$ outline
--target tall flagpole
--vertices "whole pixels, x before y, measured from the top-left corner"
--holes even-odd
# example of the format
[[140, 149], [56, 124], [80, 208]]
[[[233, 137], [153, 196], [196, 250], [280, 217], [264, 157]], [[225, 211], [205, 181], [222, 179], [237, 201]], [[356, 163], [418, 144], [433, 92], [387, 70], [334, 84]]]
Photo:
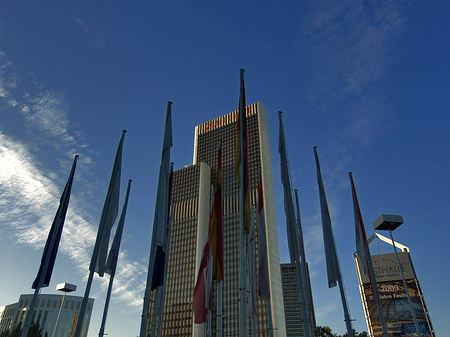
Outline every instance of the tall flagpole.
[[351, 171], [349, 172], [350, 182], [351, 182], [352, 194], [354, 209], [355, 221], [357, 245], [357, 254], [362, 261], [365, 270], [368, 274], [372, 289], [373, 296], [377, 306], [383, 337], [388, 337], [388, 334], [384, 318], [383, 311], [381, 306], [379, 293], [372, 262], [370, 251], [368, 245], [363, 222], [357, 198], [356, 191]]
[[[170, 159], [170, 149], [172, 146], [172, 134], [171, 111], [172, 102], [169, 101], [167, 107], [166, 119], [162, 153], [158, 184], [158, 188], [155, 211], [155, 215], [152, 233], [152, 239], [150, 249], [148, 270], [145, 290], [139, 337], [146, 337], [149, 317], [149, 311], [153, 273], [153, 269], [155, 261], [156, 245], [156, 241], [158, 233], [159, 218], [164, 215], [158, 215], [160, 205], [159, 204], [163, 202], [167, 202], [167, 200], [160, 200], [159, 195], [165, 191], [160, 191], [163, 187], [159, 185], [167, 182], [168, 177], [164, 177], [165, 172], [169, 173]], [[167, 185], [163, 188], [167, 191]]]
[[257, 235], [258, 239], [258, 294], [260, 298], [266, 300], [267, 310], [268, 329], [269, 337], [273, 337], [273, 328], [270, 295], [270, 284], [268, 272], [267, 247], [267, 239], [265, 226], [265, 219], [264, 196], [262, 182], [262, 175], [261, 168], [258, 168], [258, 191], [257, 198], [256, 221], [258, 231]]
[[116, 155], [109, 187], [107, 195], [101, 217], [96, 240], [93, 251], [89, 268], [89, 274], [87, 283], [79, 314], [77, 321], [74, 337], [81, 337], [82, 332], [83, 328], [83, 324], [86, 312], [88, 301], [88, 299], [93, 279], [94, 272], [98, 261], [100, 248], [101, 248], [103, 233], [105, 228], [104, 223], [105, 223], [105, 219], [109, 216], [108, 211], [108, 205], [110, 202], [112, 188], [114, 179], [116, 174], [119, 174], [119, 183], [120, 181], [120, 169], [116, 171], [117, 167], [116, 166], [118, 159], [121, 163], [121, 158], [123, 142], [125, 134], [127, 131], [123, 129], [121, 138]]
[[240, 254], [239, 283], [239, 337], [246, 337], [246, 288], [246, 266], [245, 245], [245, 199], [244, 182], [245, 178], [244, 159], [245, 161], [244, 152], [244, 145], [245, 141], [244, 136], [244, 125], [246, 109], [244, 94], [244, 69], [240, 69], [240, 83], [241, 91], [239, 107], [240, 137], [240, 187], [239, 202], [240, 224], [240, 234], [239, 238], [240, 248], [239, 250]]
[[305, 262], [305, 255], [303, 245], [303, 240], [300, 217], [300, 212], [298, 207], [298, 219], [296, 219], [292, 194], [291, 179], [289, 169], [287, 150], [285, 140], [282, 118], [282, 112], [279, 110], [279, 119], [280, 129], [279, 136], [279, 148], [281, 168], [281, 178], [284, 189], [284, 203], [286, 216], [286, 220], [288, 243], [291, 261], [296, 265], [299, 288], [303, 322], [305, 337], [313, 337], [312, 327], [310, 327], [310, 320], [307, 306], [308, 300], [306, 297], [309, 293], [306, 287], [306, 278], [307, 274]]
[[167, 199], [169, 203], [167, 218], [167, 222], [164, 228], [164, 238], [163, 249], [166, 254], [164, 261], [164, 267], [162, 285], [156, 287], [155, 292], [155, 299], [153, 311], [153, 316], [151, 326], [151, 331], [150, 336], [154, 337], [160, 335], [161, 331], [162, 320], [164, 312], [164, 300], [167, 275], [167, 271], [168, 265], [170, 244], [171, 226], [172, 220], [170, 212], [170, 205], [172, 186], [173, 162], [170, 165], [170, 170], [168, 190], [169, 191]]
[[105, 328], [107, 315], [109, 307], [110, 300], [115, 273], [119, 254], [120, 245], [125, 219], [129, 196], [131, 184], [131, 180], [129, 179], [124, 204], [118, 226], [114, 237], [114, 241], [108, 258], [107, 269], [106, 273], [110, 272], [110, 276], [106, 299], [102, 319], [101, 326], [99, 332], [99, 337], [103, 337]]
[[63, 192], [58, 209], [49, 234], [49, 238], [44, 249], [42, 264], [38, 273], [37, 281], [34, 281], [33, 286], [36, 285], [34, 294], [33, 295], [28, 312], [27, 311], [21, 337], [26, 337], [28, 333], [38, 295], [44, 283], [44, 279], [47, 278], [49, 282], [48, 270], [52, 256], [56, 257], [57, 250], [61, 234], [70, 197], [70, 194], [77, 161], [79, 155], [75, 155], [70, 175]]
[[309, 279], [307, 276], [308, 270], [307, 272], [304, 244], [302, 228], [300, 212], [298, 193], [298, 189], [295, 189], [295, 193], [297, 214], [297, 219], [298, 241], [299, 243], [298, 248], [299, 252], [298, 252], [301, 259], [296, 267], [300, 267], [301, 284], [302, 288], [303, 295], [302, 306], [302, 316], [305, 323], [306, 321], [306, 328], [304, 325], [305, 336], [313, 337], [314, 333], [312, 323], [312, 319], [311, 315], [312, 305], [310, 302], [310, 295], [312, 296], [311, 290], [309, 284]]
[[316, 146], [313, 148], [315, 157], [317, 169], [317, 174], [319, 189], [321, 211], [323, 232], [324, 234], [324, 244], [326, 256], [327, 267], [329, 286], [330, 288], [336, 285], [335, 280], [339, 285], [340, 294], [344, 313], [344, 320], [346, 324], [348, 337], [353, 337], [353, 329], [345, 291], [337, 253], [332, 229], [331, 224], [331, 220], [324, 186], [321, 171], [319, 159]]

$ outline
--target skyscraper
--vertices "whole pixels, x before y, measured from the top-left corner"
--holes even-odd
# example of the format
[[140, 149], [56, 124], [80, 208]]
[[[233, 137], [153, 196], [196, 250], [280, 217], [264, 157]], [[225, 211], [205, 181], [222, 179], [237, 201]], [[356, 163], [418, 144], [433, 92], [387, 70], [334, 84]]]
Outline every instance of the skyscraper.
[[[193, 311], [193, 292], [202, 254], [203, 246], [207, 236], [211, 197], [210, 186], [214, 182], [217, 169], [217, 159], [218, 141], [222, 140], [222, 191], [224, 266], [223, 297], [223, 336], [237, 336], [239, 331], [239, 289], [238, 282], [240, 254], [246, 252], [239, 252], [239, 184], [235, 175], [236, 121], [238, 112], [235, 111], [199, 125], [195, 127], [195, 131], [193, 165], [174, 172], [172, 195], [172, 214], [173, 218], [166, 288], [164, 303], [164, 315], [162, 319], [162, 336], [201, 336], [204, 328], [194, 324]], [[275, 336], [286, 336], [276, 221], [273, 188], [273, 183], [267, 121], [267, 114], [261, 102], [246, 106], [248, 145], [249, 188], [251, 206], [256, 204], [256, 199], [258, 180], [258, 168], [261, 168], [263, 185], [271, 294], [271, 310]], [[266, 301], [257, 298], [257, 336], [268, 336], [268, 326]], [[212, 316], [212, 334], [216, 335], [216, 312], [214, 308]], [[249, 318], [247, 331], [253, 331]], [[216, 296], [214, 286], [213, 299]]]
[[[300, 292], [298, 278], [298, 274], [296, 268], [296, 264], [286, 263], [281, 265], [281, 270], [284, 304], [286, 324], [286, 337], [297, 337], [305, 335], [304, 328], [304, 317], [307, 317], [302, 312]], [[315, 315], [313, 303], [312, 292], [306, 295], [309, 297], [308, 306], [309, 313], [306, 313], [312, 318], [313, 326], [315, 326]], [[309, 274], [309, 269], [308, 272], [308, 283], [310, 283]]]

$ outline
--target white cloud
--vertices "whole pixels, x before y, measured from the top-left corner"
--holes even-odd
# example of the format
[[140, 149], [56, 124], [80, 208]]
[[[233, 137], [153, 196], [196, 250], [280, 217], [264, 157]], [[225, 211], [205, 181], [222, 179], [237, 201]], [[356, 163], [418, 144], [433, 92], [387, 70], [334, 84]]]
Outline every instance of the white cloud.
[[[26, 146], [1, 133], [0, 134], [0, 231], [15, 238], [18, 243], [36, 248], [41, 251], [46, 241], [50, 225], [59, 203], [60, 188], [44, 173], [37, 166], [35, 160], [28, 150]], [[80, 214], [84, 214], [79, 201], [72, 195], [61, 240], [59, 252], [68, 256], [78, 268], [81, 273], [86, 273], [90, 260], [90, 252], [95, 242], [96, 229]], [[127, 260], [126, 252], [122, 252], [115, 281], [114, 293], [118, 295], [117, 298], [133, 307], [139, 307], [142, 302], [142, 286], [138, 280], [142, 279], [142, 274], [145, 267], [136, 262]]]
[[[70, 202], [59, 249], [59, 254], [63, 254], [71, 259], [81, 275], [86, 275], [96, 236], [96, 219], [93, 213], [97, 211], [92, 205], [92, 188], [97, 182], [86, 181], [83, 176], [87, 166], [95, 164], [89, 154], [92, 152], [81, 131], [76, 129], [69, 121], [69, 107], [62, 94], [46, 88], [35, 79], [33, 75], [19, 75], [4, 53], [0, 51], [0, 102], [6, 102], [4, 111], [16, 113], [15, 117], [19, 117], [28, 133], [14, 136], [8, 135], [0, 130], [0, 234], [9, 236], [19, 244], [31, 247], [41, 253], [59, 203], [59, 199], [75, 153], [80, 153], [81, 157], [75, 177], [78, 186], [81, 186], [79, 194], [72, 195]], [[143, 286], [140, 281], [146, 268], [137, 262], [127, 259], [126, 252], [122, 252], [115, 280], [115, 288], [116, 300], [126, 303], [135, 310], [142, 302]], [[50, 147], [53, 152], [50, 157], [60, 158], [60, 168], [54, 167], [50, 169], [42, 161], [42, 155], [47, 155]], [[102, 285], [108, 280], [103, 277]]]

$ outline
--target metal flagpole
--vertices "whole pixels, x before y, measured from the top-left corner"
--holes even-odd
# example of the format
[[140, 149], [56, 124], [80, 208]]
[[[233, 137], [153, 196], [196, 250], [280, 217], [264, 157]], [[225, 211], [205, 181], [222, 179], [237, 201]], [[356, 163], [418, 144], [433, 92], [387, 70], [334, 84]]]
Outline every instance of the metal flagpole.
[[[367, 267], [363, 268], [368, 272], [374, 300], [377, 306], [383, 337], [388, 337], [388, 334], [386, 326], [382, 308], [381, 306], [379, 293], [372, 262], [370, 251], [368, 245], [364, 227], [361, 213], [359, 208], [359, 204], [357, 199], [356, 192], [352, 175], [352, 172], [349, 172], [349, 176], [351, 184], [355, 216], [355, 221], [357, 241], [357, 254], [361, 259], [365, 259], [365, 261], [360, 261]], [[363, 241], [362, 242], [358, 244], [359, 241]], [[360, 234], [357, 234], [359, 230]], [[362, 244], [362, 247], [358, 246]], [[359, 250], [361, 247], [361, 251]]]
[[297, 259], [301, 258], [301, 262], [299, 259], [298, 267], [300, 267], [300, 275], [301, 279], [300, 283], [302, 287], [301, 292], [303, 292], [302, 309], [302, 315], [304, 323], [306, 322], [306, 328], [304, 325], [305, 337], [313, 337], [314, 335], [312, 324], [311, 314], [310, 309], [311, 309], [309, 296], [311, 295], [307, 274], [306, 263], [304, 245], [302, 229], [298, 195], [298, 191], [299, 190], [295, 189], [296, 204], [297, 214], [298, 246], [298, 250], [299, 255]]
[[[92, 283], [94, 274], [97, 264], [102, 243], [102, 240], [106, 222], [110, 216], [109, 204], [111, 201], [111, 196], [110, 194], [114, 188], [114, 180], [119, 174], [119, 184], [120, 182], [120, 175], [121, 171], [120, 167], [115, 167], [117, 166], [120, 154], [120, 164], [121, 166], [122, 146], [126, 130], [122, 130], [122, 135], [116, 155], [115, 161], [113, 166], [113, 170], [110, 183], [102, 213], [92, 256], [89, 268], [89, 275], [77, 322], [74, 337], [81, 337], [86, 310], [87, 309], [88, 299]], [[114, 223], [115, 216], [113, 221]]]
[[[167, 185], [162, 188], [161, 184], [167, 183], [167, 177], [163, 177], [165, 170], [169, 170], [170, 160], [170, 149], [172, 146], [172, 136], [171, 113], [171, 108], [172, 102], [169, 101], [167, 107], [166, 119], [163, 144], [160, 169], [158, 183], [158, 187], [156, 201], [155, 212], [149, 256], [149, 260], [146, 284], [144, 296], [143, 307], [141, 318], [140, 332], [139, 337], [147, 337], [147, 332], [149, 316], [149, 311], [153, 273], [153, 269], [155, 261], [156, 245], [156, 238], [158, 234], [158, 228], [159, 222], [158, 214], [160, 206], [160, 203], [168, 201], [161, 200], [160, 194], [166, 196], [167, 190]], [[164, 191], [160, 190], [164, 187]]]
[[244, 85], [244, 81], [243, 77], [244, 73], [244, 69], [240, 69], [240, 80], [241, 94], [239, 107], [240, 137], [240, 187], [239, 202], [240, 224], [240, 242], [239, 251], [240, 255], [239, 280], [239, 337], [246, 337], [246, 288], [245, 284], [246, 280], [246, 267], [245, 246], [245, 201], [244, 182], [245, 178], [244, 176], [245, 172], [244, 167], [244, 126], [246, 107], [243, 95]]
[[267, 307], [268, 317], [268, 321], [269, 337], [273, 337], [273, 331], [274, 329], [272, 320], [272, 316], [271, 301], [270, 296], [267, 300]]
[[[213, 282], [214, 278], [212, 274], [213, 273], [212, 266], [213, 264], [211, 251], [211, 247], [210, 245], [209, 254], [209, 258], [208, 269], [207, 276], [208, 274], [207, 283], [207, 287], [208, 291], [207, 293], [208, 299], [205, 301], [208, 303], [207, 310], [207, 321], [206, 325], [207, 329], [206, 332], [208, 337], [212, 336], [212, 311], [209, 310], [211, 303], [209, 303], [210, 296], [208, 295], [212, 292]], [[210, 213], [209, 228], [208, 233], [211, 235], [211, 228], [212, 216], [214, 201], [215, 192], [214, 194], [215, 185], [211, 183], [210, 188]], [[211, 241], [211, 236], [209, 238]]]
[[124, 204], [114, 238], [114, 239], [108, 258], [106, 268], [106, 273], [110, 273], [110, 278], [107, 293], [101, 325], [99, 332], [99, 337], [103, 337], [105, 328], [107, 315], [109, 306], [113, 283], [115, 275], [119, 253], [120, 245], [126, 213], [132, 180], [130, 179], [128, 183]]
[[164, 312], [165, 295], [167, 278], [169, 258], [170, 246], [171, 234], [172, 230], [173, 212], [173, 202], [171, 199], [172, 192], [173, 167], [174, 163], [172, 161], [170, 165], [169, 192], [169, 213], [167, 229], [167, 236], [165, 244], [166, 260], [165, 258], [164, 277], [161, 298], [162, 298], [162, 302], [160, 307], [159, 320], [157, 333], [158, 337], [162, 335], [162, 323]]
[[109, 281], [109, 282], [106, 299], [105, 302], [104, 312], [103, 313], [101, 325], [99, 332], [99, 337], [103, 337], [104, 335], [105, 326], [106, 322], [107, 315], [111, 294], [113, 283], [114, 275], [111, 275]]
[[153, 310], [153, 316], [151, 326], [151, 330], [150, 335], [151, 337], [155, 337], [156, 335], [156, 329], [158, 314], [160, 313], [161, 301], [161, 287], [159, 287], [154, 290], [155, 292], [155, 304]]
[[349, 311], [344, 287], [343, 280], [341, 275], [339, 275], [338, 283], [340, 291], [341, 298], [343, 306], [344, 314], [344, 321], [345, 321], [348, 334], [349, 337], [353, 337], [353, 329], [351, 321], [352, 321]]
[[[47, 252], [46, 254], [44, 249], [45, 258], [44, 256], [43, 267], [39, 275], [38, 280], [35, 291], [32, 298], [28, 312], [27, 312], [21, 335], [21, 337], [26, 337], [28, 333], [31, 322], [33, 318], [33, 313], [38, 296], [44, 282], [48, 269], [53, 249], [56, 243], [59, 229], [64, 223], [65, 217], [65, 213], [61, 215], [61, 205], [64, 209], [63, 203], [67, 202], [67, 208], [68, 205], [72, 183], [77, 161], [79, 155], [75, 155], [69, 179], [63, 192], [63, 195], [55, 217], [54, 224], [56, 223], [58, 228], [55, 229], [49, 243]], [[67, 191], [68, 195], [65, 194]]]
[[320, 201], [324, 241], [328, 278], [329, 288], [334, 287], [338, 282], [344, 314], [344, 320], [346, 325], [348, 337], [354, 337], [353, 333], [353, 329], [346, 296], [337, 253], [331, 223], [331, 217], [329, 212], [327, 200], [324, 186], [321, 171], [319, 159], [316, 146], [313, 147], [316, 162]]

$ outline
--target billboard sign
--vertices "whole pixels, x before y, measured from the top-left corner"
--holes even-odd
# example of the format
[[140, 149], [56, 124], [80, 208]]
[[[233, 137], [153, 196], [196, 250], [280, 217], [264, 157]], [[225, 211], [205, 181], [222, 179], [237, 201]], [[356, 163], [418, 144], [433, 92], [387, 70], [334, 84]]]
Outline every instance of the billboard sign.
[[[415, 333], [415, 327], [407, 296], [395, 254], [372, 255], [373, 265], [377, 283], [384, 318], [389, 336], [396, 337], [412, 337]], [[415, 276], [413, 267], [408, 253], [399, 253], [401, 266], [405, 277], [409, 294], [412, 302], [412, 306], [417, 319], [421, 335], [425, 337], [434, 337], [434, 335], [421, 291], [420, 287]], [[377, 306], [374, 300], [372, 289], [369, 279], [365, 274], [361, 264], [356, 258], [355, 260], [359, 277], [361, 294], [365, 311], [367, 323], [370, 332], [372, 336], [382, 336], [382, 331]]]

